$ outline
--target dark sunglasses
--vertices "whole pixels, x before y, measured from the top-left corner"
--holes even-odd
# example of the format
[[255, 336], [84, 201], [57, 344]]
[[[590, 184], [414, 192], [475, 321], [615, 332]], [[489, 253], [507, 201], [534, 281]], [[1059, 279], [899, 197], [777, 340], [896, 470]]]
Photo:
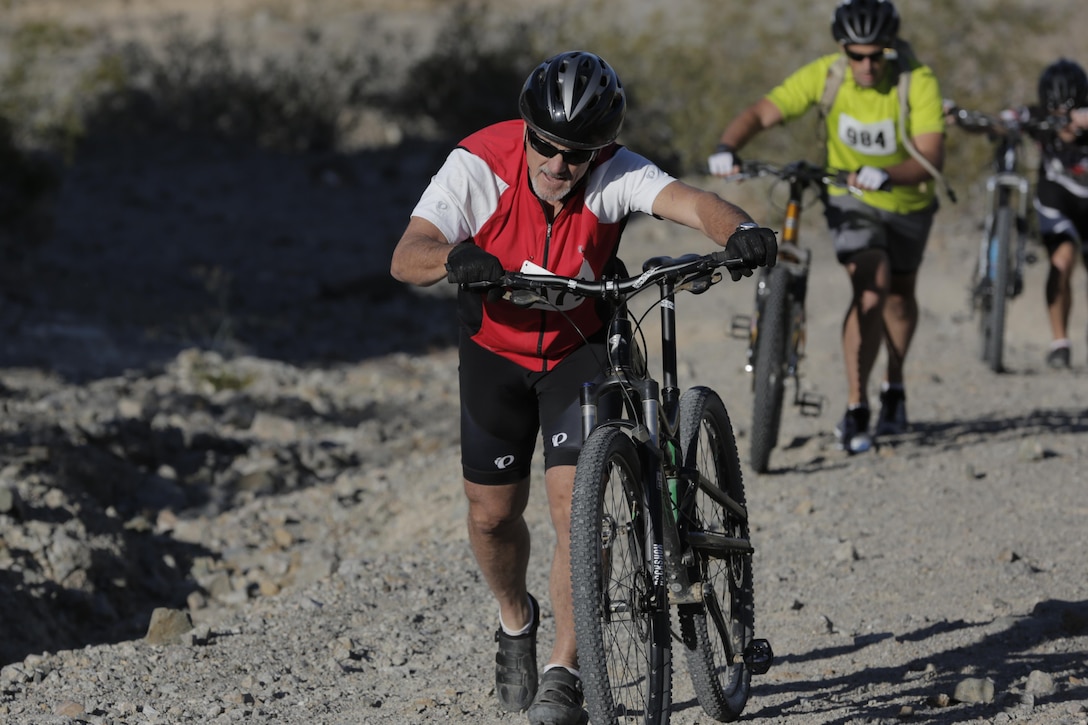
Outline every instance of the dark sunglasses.
[[883, 49], [867, 54], [857, 53], [848, 49], [844, 48], [844, 51], [848, 58], [856, 62], [860, 62], [868, 58], [872, 62], [876, 62], [883, 61], [885, 57], [885, 53]]
[[527, 133], [529, 142], [535, 152], [547, 158], [553, 158], [557, 153], [561, 155], [564, 162], [573, 165], [579, 165], [590, 161], [596, 153], [596, 149], [578, 150], [563, 150], [559, 149], [540, 138], [535, 132], [530, 129]]

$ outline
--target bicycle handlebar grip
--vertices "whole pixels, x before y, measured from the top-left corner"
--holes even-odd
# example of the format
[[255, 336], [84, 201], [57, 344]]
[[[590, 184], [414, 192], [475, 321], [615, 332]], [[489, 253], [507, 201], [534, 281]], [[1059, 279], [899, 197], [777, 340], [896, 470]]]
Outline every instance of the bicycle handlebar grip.
[[729, 250], [722, 249], [718, 251], [713, 252], [708, 255], [716, 266], [723, 266], [729, 269], [746, 268], [747, 266], [742, 259], [732, 256]]

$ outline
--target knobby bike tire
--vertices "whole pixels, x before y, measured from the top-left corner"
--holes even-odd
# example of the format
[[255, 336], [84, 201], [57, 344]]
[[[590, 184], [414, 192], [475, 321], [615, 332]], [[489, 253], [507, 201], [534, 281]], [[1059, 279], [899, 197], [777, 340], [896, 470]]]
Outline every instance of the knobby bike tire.
[[758, 321], [754, 375], [754, 391], [752, 425], [750, 440], [750, 461], [754, 470], [761, 473], [767, 470], [772, 450], [777, 444], [782, 412], [787, 372], [787, 349], [789, 328], [788, 303], [789, 272], [783, 267], [776, 267], [768, 270], [766, 278], [766, 291]]
[[[695, 559], [691, 569], [692, 579], [703, 583], [704, 605], [681, 605], [679, 617], [687, 664], [698, 700], [706, 713], [717, 721], [728, 722], [738, 719], [750, 695], [751, 671], [739, 660], [754, 634], [754, 591], [752, 575], [752, 557], [750, 553], [730, 553], [696, 545], [691, 549]], [[680, 401], [680, 425], [684, 469], [697, 471], [697, 487], [692, 498], [681, 505], [680, 529], [689, 536], [694, 533], [715, 534], [749, 540], [747, 517], [723, 505], [707, 494], [708, 488], [720, 491], [744, 508], [745, 499], [740, 460], [730, 419], [719, 396], [709, 388], [695, 387], [685, 392]]]
[[991, 273], [991, 285], [988, 309], [984, 310], [982, 321], [982, 338], [984, 361], [993, 372], [1001, 372], [1003, 368], [1003, 354], [1007, 296], [1009, 285], [1011, 238], [1013, 223], [1011, 206], [1002, 206], [997, 209], [991, 243], [997, 243], [999, 247]]
[[586, 704], [593, 725], [664, 725], [668, 724], [672, 682], [668, 601], [663, 582], [655, 587], [652, 574], [653, 553], [659, 546], [659, 537], [647, 511], [647, 491], [642, 478], [642, 467], [636, 447], [623, 428], [605, 425], [595, 430], [587, 439], [577, 463], [572, 504], [571, 537], [571, 567], [574, 623]]

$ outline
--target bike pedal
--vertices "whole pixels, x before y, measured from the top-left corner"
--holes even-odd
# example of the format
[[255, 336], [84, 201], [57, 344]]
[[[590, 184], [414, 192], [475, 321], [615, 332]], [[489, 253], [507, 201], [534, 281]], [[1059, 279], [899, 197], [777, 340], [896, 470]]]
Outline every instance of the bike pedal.
[[825, 400], [824, 396], [814, 393], [805, 392], [799, 395], [797, 401], [801, 414], [805, 416], [815, 417], [821, 415]]
[[731, 321], [730, 333], [732, 337], [748, 339], [751, 333], [751, 327], [752, 319], [750, 315], [734, 315]]
[[752, 674], [758, 675], [765, 674], [770, 668], [773, 663], [774, 655], [769, 641], [765, 639], [753, 639], [744, 650], [743, 655], [743, 659], [746, 666]]

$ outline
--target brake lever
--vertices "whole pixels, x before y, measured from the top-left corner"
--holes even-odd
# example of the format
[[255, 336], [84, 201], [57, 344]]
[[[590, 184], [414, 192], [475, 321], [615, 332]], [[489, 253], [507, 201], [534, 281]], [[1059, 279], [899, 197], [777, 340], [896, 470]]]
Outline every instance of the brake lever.
[[723, 279], [721, 272], [714, 272], [709, 272], [692, 277], [679, 284], [676, 288], [679, 291], [688, 291], [694, 294], [701, 294]]

